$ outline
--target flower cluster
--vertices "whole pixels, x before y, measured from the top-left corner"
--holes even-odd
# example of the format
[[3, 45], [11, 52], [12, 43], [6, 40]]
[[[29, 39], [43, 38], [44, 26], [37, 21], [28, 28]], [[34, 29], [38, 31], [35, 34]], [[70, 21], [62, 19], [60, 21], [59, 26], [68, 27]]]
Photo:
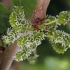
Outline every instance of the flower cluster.
[[13, 11], [10, 16], [10, 20], [9, 21], [12, 27], [16, 30], [20, 32], [25, 32], [27, 28], [28, 31], [29, 27], [31, 30], [31, 26], [30, 23], [26, 20], [23, 7], [18, 7], [20, 6], [17, 7], [16, 5]]
[[48, 34], [46, 35], [53, 47], [56, 52], [60, 53], [64, 53], [70, 46], [70, 34], [67, 33], [63, 31], [57, 30], [50, 30], [46, 33]]
[[64, 24], [62, 25], [67, 24], [69, 24], [70, 20], [70, 11], [64, 11], [60, 12], [58, 16], [57, 15], [59, 25], [60, 24]]
[[[17, 7], [19, 6], [15, 7], [15, 8], [11, 14], [10, 16], [10, 20], [9, 21], [12, 27], [10, 28], [8, 28], [7, 33], [8, 34], [3, 36], [4, 42], [5, 44], [9, 44], [14, 43], [15, 40], [17, 40], [17, 45], [18, 43], [19, 48], [17, 52], [15, 58], [14, 56], [15, 60], [20, 61], [22, 61], [24, 59], [25, 60], [26, 59], [30, 60], [30, 57], [32, 53], [34, 53], [34, 51], [36, 51], [37, 46], [41, 44], [41, 42], [44, 38], [45, 37], [44, 32], [39, 30], [40, 31], [34, 30], [34, 29], [28, 20], [25, 19], [24, 11], [22, 7]], [[34, 58], [32, 59], [39, 57], [37, 56], [36, 55], [37, 54], [33, 54], [36, 56], [31, 57]]]
[[70, 34], [66, 32], [65, 32], [62, 30], [58, 30], [59, 28], [59, 26], [63, 25], [68, 27], [69, 29], [70, 27], [70, 23], [69, 25], [70, 19], [70, 11], [63, 11], [59, 13], [60, 14], [55, 17], [52, 16], [48, 16], [45, 20], [43, 24], [48, 25], [46, 26], [48, 30], [47, 31], [46, 36], [49, 40], [54, 50], [59, 53], [64, 53], [70, 46]]
[[3, 36], [4, 42], [5, 44], [9, 44], [14, 43], [14, 41], [18, 39], [21, 35], [22, 34], [18, 32], [20, 31], [18, 31], [13, 28], [8, 28], [7, 33], [8, 34]]
[[[69, 25], [70, 20], [69, 22], [70, 18], [70, 11], [66, 11], [60, 12], [58, 16], [54, 17], [55, 16], [47, 16], [46, 19], [44, 19], [41, 25], [38, 25], [39, 29], [40, 30], [36, 30], [32, 27], [31, 22], [26, 19], [25, 16], [23, 7], [16, 6], [12, 13], [11, 12], [9, 23], [10, 21], [11, 27], [12, 28], [8, 28], [7, 33], [7, 35], [4, 35], [3, 38], [5, 44], [9, 44], [14, 43], [15, 39], [16, 40], [19, 47], [19, 48], [17, 52], [15, 57], [14, 58], [15, 60], [20, 61], [27, 59], [29, 59], [27, 60], [31, 63], [35, 61], [34, 60], [39, 56], [36, 54], [36, 50], [37, 46], [41, 44], [41, 41], [45, 39], [46, 38], [48, 38], [53, 47], [54, 50], [59, 53], [64, 53], [70, 46], [70, 34], [67, 33], [61, 30], [57, 30], [57, 28], [61, 25], [65, 25], [69, 26], [70, 24]], [[34, 59], [33, 60], [33, 61], [30, 60]]]
[[[32, 53], [33, 52], [36, 50], [37, 46], [41, 44], [41, 42], [44, 38], [45, 37], [44, 33], [39, 31], [37, 32], [38, 31], [34, 31], [32, 32], [31, 32], [26, 35], [21, 36], [17, 41], [18, 42], [18, 46], [20, 46], [19, 50], [17, 51], [18, 53], [16, 55], [16, 59], [21, 60], [19, 59], [23, 60], [23, 58], [26, 59], [27, 58], [28, 60], [28, 58]], [[19, 58], [19, 56], [20, 56], [20, 57]]]

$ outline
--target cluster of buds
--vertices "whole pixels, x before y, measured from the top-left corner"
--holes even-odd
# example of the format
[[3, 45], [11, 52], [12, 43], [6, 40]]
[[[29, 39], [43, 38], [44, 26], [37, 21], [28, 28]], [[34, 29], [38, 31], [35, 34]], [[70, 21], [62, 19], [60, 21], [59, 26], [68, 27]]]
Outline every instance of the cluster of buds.
[[[23, 7], [16, 6], [12, 13], [11, 12], [9, 23], [10, 21], [11, 28], [8, 28], [7, 33], [7, 35], [4, 35], [3, 38], [5, 44], [9, 44], [14, 43], [15, 40], [17, 40], [17, 45], [18, 43], [19, 48], [17, 52], [15, 57], [13, 58], [18, 61], [22, 61], [24, 58], [24, 60], [26, 59], [31, 60], [32, 58], [35, 59], [39, 56], [37, 55], [36, 54], [36, 50], [37, 46], [41, 44], [41, 41], [45, 39], [46, 38], [48, 38], [53, 47], [54, 50], [59, 53], [64, 53], [70, 46], [70, 34], [67, 33], [61, 30], [56, 30], [58, 29], [60, 25], [64, 25], [69, 26], [70, 24], [69, 25], [70, 15], [70, 11], [65, 11], [61, 12], [58, 16], [54, 17], [55, 16], [46, 16], [48, 17], [44, 19], [42, 23], [41, 21], [42, 24], [38, 24], [37, 27], [38, 28], [35, 27], [34, 29], [33, 27], [31, 24], [31, 22], [26, 19], [25, 16]], [[30, 56], [33, 54], [34, 54], [34, 56]], [[35, 28], [37, 29], [36, 31]]]
[[46, 35], [48, 38], [53, 47], [54, 50], [56, 50], [56, 52], [60, 53], [64, 53], [70, 46], [70, 34], [67, 33], [63, 31], [59, 30], [50, 30], [46, 33], [48, 34]]
[[[30, 60], [30, 56], [33, 52], [34, 54], [34, 51], [36, 51], [37, 46], [40, 45], [42, 40], [44, 39], [45, 35], [43, 31], [37, 30], [34, 29], [31, 24], [28, 20], [26, 20], [24, 13], [24, 9], [21, 7], [18, 6], [16, 7], [15, 8], [12, 13], [11, 12], [9, 23], [10, 21], [11, 27], [12, 28], [8, 28], [7, 33], [8, 34], [3, 36], [4, 42], [5, 44], [9, 44], [14, 43], [15, 40], [17, 40], [17, 45], [18, 43], [19, 48], [17, 52], [15, 58], [14, 56], [15, 60], [20, 61], [22, 61], [24, 59], [25, 60], [26, 59]], [[32, 56], [33, 59], [39, 57], [38, 56], [34, 56], [34, 58]]]

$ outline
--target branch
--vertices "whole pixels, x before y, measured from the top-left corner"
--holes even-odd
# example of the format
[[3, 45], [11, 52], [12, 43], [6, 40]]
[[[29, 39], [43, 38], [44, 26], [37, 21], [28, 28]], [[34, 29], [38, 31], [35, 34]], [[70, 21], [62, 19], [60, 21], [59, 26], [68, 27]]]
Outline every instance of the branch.
[[17, 46], [17, 42], [16, 41], [8, 47], [6, 49], [4, 53], [4, 54], [1, 65], [0, 66], [0, 70], [9, 70], [10, 67], [14, 58], [14, 56], [15, 56], [17, 51], [19, 47]]
[[[8, 47], [6, 48], [3, 58], [2, 62], [0, 66], [0, 70], [9, 70], [9, 69], [11, 65], [15, 55], [16, 55], [16, 51], [17, 51], [19, 47], [17, 45], [17, 41], [16, 41]], [[43, 17], [44, 19], [46, 15], [46, 11], [48, 7], [50, 0], [38, 0], [38, 2], [29, 20], [34, 24], [37, 18], [43, 19]]]
[[32, 25], [36, 24], [36, 22], [37, 18], [42, 19], [44, 19], [46, 17], [46, 13], [48, 6], [50, 2], [50, 0], [38, 0], [37, 4], [34, 10], [33, 11], [32, 16], [31, 14], [30, 21], [34, 24]]
[[9, 10], [10, 8], [10, 0], [2, 0], [1, 3], [5, 5]]

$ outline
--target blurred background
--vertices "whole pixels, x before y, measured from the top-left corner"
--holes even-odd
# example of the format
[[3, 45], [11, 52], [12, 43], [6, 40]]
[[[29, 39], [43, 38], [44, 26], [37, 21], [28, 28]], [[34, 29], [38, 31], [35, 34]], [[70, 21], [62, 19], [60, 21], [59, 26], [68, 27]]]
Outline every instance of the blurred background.
[[[38, 46], [37, 50], [37, 54], [40, 56], [37, 58], [36, 64], [30, 65], [32, 64], [29, 64], [27, 60], [24, 61], [19, 63], [19, 70], [70, 70], [70, 49], [69, 49], [63, 54], [59, 54], [54, 51], [51, 45], [47, 39], [41, 42], [43, 43], [39, 46]], [[58, 15], [61, 11], [65, 11], [70, 10], [70, 0], [51, 0], [51, 1], [48, 8], [47, 13], [48, 15], [52, 15], [53, 16]], [[30, 0], [26, 0], [27, 2]], [[36, 4], [36, 0], [34, 1]]]

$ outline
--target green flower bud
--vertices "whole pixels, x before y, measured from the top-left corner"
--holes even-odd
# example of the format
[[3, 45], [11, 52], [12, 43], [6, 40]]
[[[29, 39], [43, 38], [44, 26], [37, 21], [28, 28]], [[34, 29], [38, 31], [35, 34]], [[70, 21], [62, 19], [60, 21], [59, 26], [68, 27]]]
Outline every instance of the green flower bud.
[[62, 11], [62, 13], [61, 11], [57, 17], [58, 21], [59, 24], [68, 24], [70, 19], [70, 11]]

